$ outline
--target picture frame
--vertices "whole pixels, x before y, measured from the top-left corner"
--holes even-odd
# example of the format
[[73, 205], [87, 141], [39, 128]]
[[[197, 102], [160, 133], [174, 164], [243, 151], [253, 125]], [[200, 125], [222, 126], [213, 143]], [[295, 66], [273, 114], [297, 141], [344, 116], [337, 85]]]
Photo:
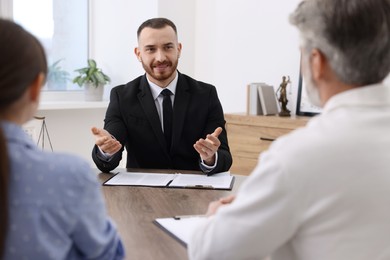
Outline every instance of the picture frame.
[[296, 115], [301, 116], [314, 116], [320, 114], [322, 109], [310, 103], [309, 99], [306, 92], [305, 85], [302, 75], [302, 72], [300, 71], [298, 86], [297, 99]]

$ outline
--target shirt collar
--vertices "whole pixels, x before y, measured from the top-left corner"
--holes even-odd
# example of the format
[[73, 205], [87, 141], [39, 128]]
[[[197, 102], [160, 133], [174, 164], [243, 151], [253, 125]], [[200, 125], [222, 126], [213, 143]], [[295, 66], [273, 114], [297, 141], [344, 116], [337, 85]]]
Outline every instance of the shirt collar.
[[36, 147], [32, 139], [30, 139], [24, 131], [19, 125], [6, 121], [1, 121], [1, 126], [4, 132], [5, 137], [7, 140], [7, 142], [15, 143], [19, 143], [24, 145], [28, 147]]
[[150, 87], [152, 94], [154, 100], [158, 99], [157, 98], [164, 89], [168, 89], [173, 93], [171, 94], [175, 95], [176, 88], [178, 80], [178, 73], [176, 70], [176, 75], [174, 79], [166, 86], [168, 87], [163, 88], [155, 84], [148, 79], [148, 77], [146, 77]]
[[390, 106], [390, 82], [382, 82], [376, 84], [359, 87], [346, 91], [340, 93], [330, 98], [324, 107], [322, 113], [326, 113], [335, 109], [342, 107], [347, 107], [360, 106], [358, 107], [367, 106], [372, 106], [370, 107], [379, 106]]

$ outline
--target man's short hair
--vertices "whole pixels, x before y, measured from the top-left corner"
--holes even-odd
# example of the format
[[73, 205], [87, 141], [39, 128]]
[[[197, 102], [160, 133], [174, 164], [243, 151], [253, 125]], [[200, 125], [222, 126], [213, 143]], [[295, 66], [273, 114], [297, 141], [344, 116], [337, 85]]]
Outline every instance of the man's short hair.
[[331, 67], [340, 80], [347, 84], [362, 86], [379, 82], [383, 80], [390, 72], [390, 0], [303, 0], [297, 8], [295, 12], [290, 16], [290, 22], [299, 28], [303, 44], [303, 51], [308, 52], [315, 48], [319, 50], [327, 59]]
[[174, 23], [170, 20], [166, 18], [153, 18], [147, 20], [140, 25], [137, 31], [137, 38], [139, 38], [140, 34], [144, 28], [148, 28], [159, 29], [169, 26], [173, 29], [176, 35], [177, 35], [177, 29]]

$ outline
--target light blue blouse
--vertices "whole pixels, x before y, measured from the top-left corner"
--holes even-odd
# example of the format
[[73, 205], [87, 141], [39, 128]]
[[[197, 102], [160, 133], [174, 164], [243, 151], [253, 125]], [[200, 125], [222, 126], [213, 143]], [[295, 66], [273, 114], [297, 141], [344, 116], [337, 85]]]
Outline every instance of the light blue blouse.
[[17, 125], [2, 121], [1, 125], [7, 140], [10, 163], [9, 182], [9, 222], [4, 259], [124, 259], [124, 252], [122, 243], [114, 225], [107, 216], [99, 184], [96, 177], [87, 162], [77, 157], [72, 155], [41, 151], [24, 132], [22, 128]]

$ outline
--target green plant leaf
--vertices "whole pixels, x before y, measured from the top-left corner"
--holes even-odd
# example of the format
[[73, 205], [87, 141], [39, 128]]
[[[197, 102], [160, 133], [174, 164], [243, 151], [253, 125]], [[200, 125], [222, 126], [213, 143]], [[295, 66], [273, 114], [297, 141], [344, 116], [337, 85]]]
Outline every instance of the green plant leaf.
[[109, 77], [105, 74], [104, 74], [102, 70], [98, 68], [96, 62], [92, 59], [88, 59], [87, 64], [88, 62], [88, 67], [78, 69], [74, 70], [80, 74], [72, 80], [74, 81], [73, 82], [78, 84], [81, 88], [85, 83], [92, 83], [97, 88], [100, 84], [103, 85], [111, 81]]
[[100, 71], [97, 71], [95, 74], [96, 78], [100, 84], [105, 84], [105, 79], [103, 75]]
[[85, 67], [87, 68], [83, 68], [75, 70], [77, 72], [81, 74], [84, 74], [88, 72], [89, 68]]
[[60, 65], [58, 64], [64, 59], [59, 59], [49, 66], [48, 65], [47, 81], [51, 84], [55, 84], [66, 83], [69, 79], [70, 81], [70, 75], [66, 70], [62, 69]]
[[110, 82], [111, 81], [110, 77], [103, 73], [104, 78], [106, 82]]
[[91, 81], [95, 87], [98, 87], [99, 85], [99, 80], [97, 78], [96, 74], [92, 74], [91, 77]]
[[97, 66], [96, 62], [92, 59], [88, 59], [88, 63], [89, 67], [94, 68], [98, 67]]

